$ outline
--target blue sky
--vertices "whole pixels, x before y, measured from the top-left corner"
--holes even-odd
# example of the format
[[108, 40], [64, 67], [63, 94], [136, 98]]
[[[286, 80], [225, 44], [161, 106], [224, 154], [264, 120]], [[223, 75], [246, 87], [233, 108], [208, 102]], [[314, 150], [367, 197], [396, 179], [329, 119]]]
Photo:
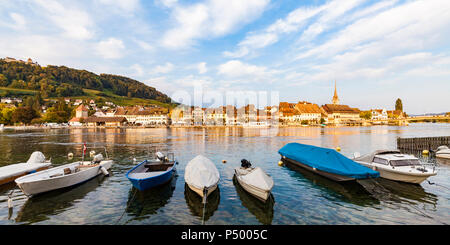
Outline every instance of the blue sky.
[[319, 104], [330, 103], [336, 79], [341, 103], [362, 109], [379, 108], [392, 109], [398, 96], [402, 99], [406, 112], [413, 114], [450, 111], [450, 0], [383, 0], [379, 1], [359, 0], [314, 0], [310, 1], [288, 0], [281, 1], [267, 0], [207, 0], [199, 1], [165, 0], [102, 0], [80, 1], [30, 0], [0, 0], [0, 57], [8, 56], [23, 59], [30, 57], [43, 65], [64, 65], [97, 73], [108, 73], [128, 76], [154, 87], [170, 96], [180, 90], [193, 93], [193, 85], [201, 85], [204, 91], [279, 91], [280, 101], [296, 102], [304, 99]]

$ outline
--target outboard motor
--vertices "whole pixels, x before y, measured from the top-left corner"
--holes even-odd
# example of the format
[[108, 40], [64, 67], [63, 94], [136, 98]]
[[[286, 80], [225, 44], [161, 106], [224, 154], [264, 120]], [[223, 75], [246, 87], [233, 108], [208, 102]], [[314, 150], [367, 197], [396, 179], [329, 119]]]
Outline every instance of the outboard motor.
[[156, 155], [157, 159], [158, 159], [163, 162], [167, 159], [166, 158], [164, 154], [160, 152], [156, 152]]
[[98, 164], [104, 159], [102, 154], [98, 154], [94, 156], [92, 161], [94, 164]]
[[246, 159], [242, 159], [241, 162], [241, 167], [246, 168], [247, 168], [251, 167], [251, 163], [247, 160]]

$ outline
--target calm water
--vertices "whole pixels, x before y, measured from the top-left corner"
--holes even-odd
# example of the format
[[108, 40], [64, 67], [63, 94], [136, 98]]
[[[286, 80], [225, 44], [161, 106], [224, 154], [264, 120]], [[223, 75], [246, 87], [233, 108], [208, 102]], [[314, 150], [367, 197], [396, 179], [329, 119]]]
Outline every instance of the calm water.
[[[100, 176], [82, 185], [66, 190], [53, 192], [27, 199], [14, 185], [0, 186], [0, 224], [202, 224], [202, 207], [200, 198], [185, 187], [184, 169], [188, 161], [198, 154], [202, 154], [214, 161], [221, 175], [219, 190], [209, 197], [204, 219], [206, 224], [444, 224], [450, 224], [450, 164], [438, 164], [438, 175], [428, 179], [440, 186], [423, 183], [419, 186], [379, 180], [387, 193], [375, 195], [369, 193], [359, 184], [339, 184], [309, 173], [301, 172], [277, 165], [280, 158], [277, 151], [288, 142], [297, 142], [332, 148], [340, 146], [344, 155], [351, 156], [355, 150], [363, 154], [377, 149], [396, 148], [396, 137], [433, 136], [450, 136], [450, 124], [412, 124], [406, 127], [385, 126], [369, 127], [256, 129], [230, 128], [181, 129], [52, 129], [37, 131], [0, 131], [0, 166], [26, 161], [33, 151], [40, 151], [52, 159], [54, 166], [68, 163], [67, 154], [73, 152], [76, 160], [81, 158], [82, 142], [87, 142], [88, 147], [106, 147], [111, 158], [115, 161], [109, 177]], [[136, 192], [124, 174], [135, 165], [132, 158], [142, 161], [157, 150], [173, 152], [179, 162], [176, 176], [171, 183], [145, 192]], [[250, 160], [254, 166], [260, 166], [274, 178], [273, 201], [264, 205], [233, 183], [233, 169], [239, 165], [242, 158]], [[14, 189], [13, 197], [14, 206], [12, 213], [7, 207], [7, 195]], [[223, 159], [227, 160], [226, 164], [221, 163]], [[424, 159], [431, 162], [435, 159]]]

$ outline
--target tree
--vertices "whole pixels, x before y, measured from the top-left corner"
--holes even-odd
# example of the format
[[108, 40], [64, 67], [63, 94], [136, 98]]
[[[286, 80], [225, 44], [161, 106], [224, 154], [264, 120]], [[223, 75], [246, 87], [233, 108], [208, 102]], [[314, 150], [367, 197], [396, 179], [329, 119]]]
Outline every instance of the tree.
[[8, 79], [2, 74], [0, 74], [0, 86], [6, 87], [8, 84]]
[[402, 101], [399, 97], [396, 101], [395, 106], [395, 110], [403, 111], [403, 108]]
[[29, 107], [18, 107], [12, 114], [12, 122], [15, 123], [20, 123], [29, 124], [33, 119], [38, 117], [38, 115], [36, 111], [33, 108]]
[[360, 113], [360, 117], [364, 119], [370, 120], [372, 117], [371, 111], [361, 111]]

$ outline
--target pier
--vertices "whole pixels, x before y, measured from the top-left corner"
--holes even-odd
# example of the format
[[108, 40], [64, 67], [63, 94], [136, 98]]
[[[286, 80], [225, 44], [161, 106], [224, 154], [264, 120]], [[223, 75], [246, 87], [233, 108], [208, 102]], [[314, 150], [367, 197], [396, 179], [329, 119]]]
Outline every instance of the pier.
[[434, 150], [435, 150], [440, 146], [445, 145], [449, 146], [450, 144], [450, 136], [442, 136], [438, 137], [431, 137], [409, 138], [397, 138], [397, 147], [399, 150], [412, 151]]

